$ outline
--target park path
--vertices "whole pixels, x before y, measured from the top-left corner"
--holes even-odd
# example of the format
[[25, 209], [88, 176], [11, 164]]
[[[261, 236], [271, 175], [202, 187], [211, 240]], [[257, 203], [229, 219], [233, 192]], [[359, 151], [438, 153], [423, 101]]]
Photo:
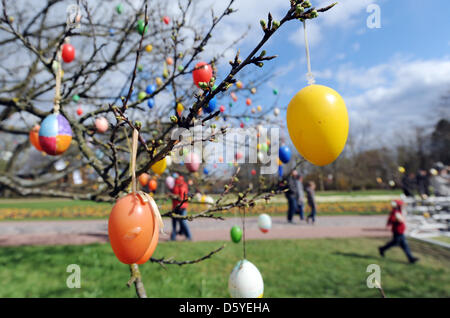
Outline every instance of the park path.
[[[300, 222], [298, 215], [293, 224], [287, 223], [286, 218], [280, 216], [272, 217], [272, 229], [265, 234], [258, 230], [257, 217], [247, 217], [246, 222], [246, 239], [286, 239], [319, 238], [360, 237], [382, 237], [390, 235], [386, 228], [386, 216], [320, 216], [314, 225], [308, 224], [304, 221]], [[35, 245], [74, 245], [108, 241], [107, 230], [107, 220], [64, 220], [62, 221], [12, 221], [0, 222], [0, 246]], [[229, 240], [229, 229], [234, 225], [242, 226], [241, 218], [229, 218], [224, 221], [212, 219], [197, 219], [189, 224], [194, 241]], [[160, 241], [168, 241], [171, 230], [171, 223], [170, 219], [164, 219], [166, 234], [160, 235]], [[185, 238], [177, 235], [179, 241]]]

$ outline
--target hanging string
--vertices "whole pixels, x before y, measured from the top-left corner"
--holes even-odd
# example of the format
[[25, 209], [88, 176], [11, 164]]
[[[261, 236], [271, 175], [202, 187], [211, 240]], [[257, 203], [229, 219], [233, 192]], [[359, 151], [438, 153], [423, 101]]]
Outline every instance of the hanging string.
[[133, 129], [132, 142], [131, 158], [130, 165], [130, 169], [132, 177], [132, 192], [136, 194], [137, 189], [136, 176], [136, 170], [135, 172], [136, 166], [136, 160], [138, 144], [138, 133], [137, 129]]
[[312, 74], [311, 69], [310, 56], [308, 40], [307, 38], [306, 23], [304, 20], [303, 22], [304, 36], [305, 42], [306, 56], [308, 73], [306, 75], [308, 82], [309, 85], [311, 85], [315, 83], [314, 75]]
[[130, 168], [132, 179], [131, 183], [132, 193], [140, 196], [142, 200], [150, 205], [156, 219], [158, 223], [160, 232], [163, 233], [164, 224], [158, 208], [153, 198], [149, 194], [142, 191], [137, 191], [136, 168], [136, 163], [138, 144], [138, 137], [139, 135], [137, 129], [133, 129], [132, 144], [130, 163]]
[[245, 236], [246, 231], [245, 224], [246, 214], [246, 210], [244, 207], [243, 219], [242, 217], [243, 227], [243, 259], [246, 259], [246, 234]]
[[61, 85], [61, 47], [58, 48], [56, 63], [55, 72], [56, 82], [55, 87], [54, 108], [54, 112], [55, 114], [59, 113], [60, 107], [60, 103], [61, 97], [60, 93]]

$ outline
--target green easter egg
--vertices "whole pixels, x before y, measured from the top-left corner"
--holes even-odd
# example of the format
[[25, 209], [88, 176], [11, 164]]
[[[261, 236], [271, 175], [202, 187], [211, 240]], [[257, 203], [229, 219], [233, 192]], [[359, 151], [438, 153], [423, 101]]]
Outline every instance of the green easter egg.
[[231, 229], [230, 233], [232, 241], [235, 243], [239, 243], [241, 239], [243, 234], [241, 228], [237, 226], [233, 226]]

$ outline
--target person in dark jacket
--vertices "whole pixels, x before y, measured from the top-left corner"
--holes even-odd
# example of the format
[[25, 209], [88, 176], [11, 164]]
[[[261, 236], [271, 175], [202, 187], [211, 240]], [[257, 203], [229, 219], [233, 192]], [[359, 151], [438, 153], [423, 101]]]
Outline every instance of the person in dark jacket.
[[390, 226], [393, 234], [393, 239], [385, 245], [379, 248], [379, 252], [382, 257], [384, 257], [384, 252], [394, 246], [400, 246], [405, 253], [410, 263], [414, 263], [420, 260], [412, 255], [406, 240], [404, 233], [406, 229], [405, 219], [402, 213], [402, 207], [404, 203], [400, 200], [396, 200], [392, 202], [392, 209], [390, 214], [388, 218], [387, 226]]
[[297, 198], [297, 180], [298, 172], [294, 169], [289, 176], [287, 180], [287, 184], [284, 188], [288, 190], [285, 193], [286, 197], [288, 201], [288, 208], [287, 219], [288, 223], [293, 223], [293, 217], [295, 213], [296, 213], [298, 209]]
[[[188, 201], [184, 201], [188, 199], [188, 184], [184, 181], [184, 177], [180, 175], [175, 181], [174, 189], [173, 187], [172, 192], [172, 208], [175, 213], [184, 216], [188, 215], [187, 214]], [[190, 231], [186, 219], [180, 219], [172, 218], [172, 228], [171, 239], [172, 241], [176, 240], [177, 230], [176, 232], [177, 221], [180, 225], [180, 234], [185, 234], [187, 241], [192, 239]]]
[[311, 219], [313, 224], [314, 224], [315, 220], [316, 211], [315, 194], [315, 190], [316, 186], [314, 181], [310, 181], [306, 189], [307, 198], [307, 202], [311, 210], [311, 211], [307, 218], [307, 222], [309, 223], [309, 219]]
[[428, 197], [430, 196], [429, 189], [429, 177], [426, 170], [419, 170], [418, 174], [417, 172], [416, 180], [417, 188], [418, 192], [421, 197]]
[[405, 174], [402, 179], [402, 189], [405, 195], [406, 196], [410, 197], [414, 197], [414, 193], [416, 186], [416, 179], [414, 173], [410, 173], [407, 175]]

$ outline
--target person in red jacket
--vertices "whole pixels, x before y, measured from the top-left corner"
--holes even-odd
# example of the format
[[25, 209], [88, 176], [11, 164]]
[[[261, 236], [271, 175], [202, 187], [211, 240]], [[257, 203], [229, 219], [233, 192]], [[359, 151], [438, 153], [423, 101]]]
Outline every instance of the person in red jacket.
[[[175, 213], [184, 216], [188, 215], [187, 214], [188, 201], [187, 203], [188, 196], [188, 184], [184, 181], [184, 177], [180, 175], [175, 181], [175, 184], [172, 190], [172, 208]], [[176, 233], [177, 235], [176, 226], [178, 221], [180, 225], [180, 234], [184, 234], [187, 240], [191, 240], [191, 234], [186, 219], [180, 219], [172, 218], [172, 228], [171, 239], [172, 241], [176, 240]]]
[[394, 246], [400, 246], [405, 253], [410, 263], [414, 263], [419, 260], [411, 254], [410, 250], [405, 237], [404, 234], [406, 227], [405, 220], [402, 211], [403, 201], [399, 200], [392, 201], [392, 209], [388, 219], [387, 226], [391, 226], [393, 234], [393, 239], [385, 245], [379, 248], [379, 254], [383, 257], [386, 250]]

